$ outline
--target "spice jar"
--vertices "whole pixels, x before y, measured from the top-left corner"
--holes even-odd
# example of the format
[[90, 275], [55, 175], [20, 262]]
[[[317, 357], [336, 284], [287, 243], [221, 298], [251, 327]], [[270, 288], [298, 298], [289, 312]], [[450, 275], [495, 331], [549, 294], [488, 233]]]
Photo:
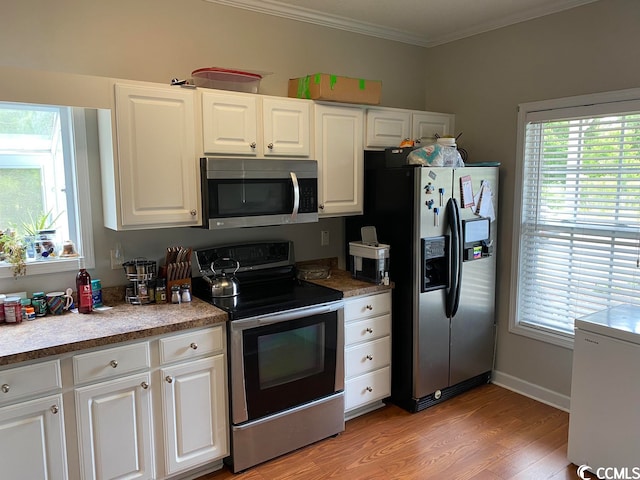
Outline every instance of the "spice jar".
[[4, 308], [5, 318], [6, 323], [22, 323], [22, 314], [21, 310], [20, 297], [13, 296], [11, 297], [6, 297], [4, 304]]
[[181, 302], [185, 303], [190, 302], [191, 302], [191, 298], [190, 285], [186, 283], [181, 285]]
[[171, 288], [171, 303], [176, 304], [182, 303], [181, 302], [180, 285], [173, 285]]
[[155, 292], [155, 302], [158, 303], [163, 304], [161, 303], [166, 303], [167, 299], [166, 292], [166, 286], [165, 279], [160, 277], [157, 281]]
[[28, 321], [37, 319], [36, 318], [36, 316], [34, 308], [32, 306], [28, 306], [24, 308], [23, 313], [23, 320], [28, 320]]

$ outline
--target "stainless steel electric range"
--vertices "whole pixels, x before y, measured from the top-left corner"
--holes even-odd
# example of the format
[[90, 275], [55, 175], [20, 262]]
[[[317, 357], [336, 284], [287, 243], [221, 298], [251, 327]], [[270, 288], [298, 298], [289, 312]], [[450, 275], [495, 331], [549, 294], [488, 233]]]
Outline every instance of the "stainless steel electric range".
[[229, 315], [228, 332], [228, 347], [231, 435], [231, 455], [227, 460], [234, 473], [344, 431], [344, 324], [342, 292], [296, 279], [293, 244], [285, 240], [213, 247], [195, 252], [200, 271], [209, 278], [224, 274], [230, 277], [237, 268], [238, 295], [223, 297], [213, 296], [210, 283], [201, 278], [193, 278], [193, 295], [226, 311]]

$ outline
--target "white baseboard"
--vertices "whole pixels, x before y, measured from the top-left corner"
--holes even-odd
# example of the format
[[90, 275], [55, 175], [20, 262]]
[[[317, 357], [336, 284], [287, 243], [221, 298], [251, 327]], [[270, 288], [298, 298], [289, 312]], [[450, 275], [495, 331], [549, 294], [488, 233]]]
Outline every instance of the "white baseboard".
[[494, 370], [492, 374], [491, 382], [497, 385], [549, 405], [564, 411], [569, 412], [570, 404], [570, 397], [550, 390], [545, 388], [525, 381], [518, 378], [502, 372]]

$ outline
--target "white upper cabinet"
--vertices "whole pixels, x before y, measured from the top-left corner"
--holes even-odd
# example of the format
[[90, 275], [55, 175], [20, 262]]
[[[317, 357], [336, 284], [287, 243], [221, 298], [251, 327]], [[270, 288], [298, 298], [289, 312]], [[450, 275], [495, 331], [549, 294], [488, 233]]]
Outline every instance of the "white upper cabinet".
[[399, 146], [404, 139], [411, 139], [419, 146], [435, 142], [436, 136], [453, 135], [455, 115], [449, 114], [416, 111], [381, 107], [367, 109], [366, 118], [366, 127], [365, 144], [366, 148], [382, 148]]
[[362, 214], [363, 210], [364, 155], [363, 140], [363, 132], [364, 114], [363, 109], [356, 107], [332, 106], [318, 103], [315, 107], [315, 155], [318, 162], [318, 195], [319, 215], [324, 217]]
[[308, 157], [310, 153], [310, 101], [213, 90], [201, 92], [202, 104], [203, 153], [215, 155], [224, 154], [258, 157], [280, 156]]
[[108, 111], [102, 111], [99, 118], [100, 128], [101, 167], [103, 186], [103, 202], [105, 226], [115, 230], [126, 230], [190, 226], [201, 224], [199, 177], [196, 150], [196, 135], [195, 90], [159, 85], [115, 83], [115, 116], [110, 115]]

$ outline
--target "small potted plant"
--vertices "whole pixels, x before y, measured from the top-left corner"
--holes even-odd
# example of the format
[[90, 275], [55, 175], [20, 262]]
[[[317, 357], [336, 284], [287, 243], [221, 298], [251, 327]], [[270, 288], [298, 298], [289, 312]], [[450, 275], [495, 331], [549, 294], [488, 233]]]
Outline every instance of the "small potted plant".
[[20, 275], [26, 275], [26, 249], [25, 244], [21, 237], [16, 234], [15, 230], [8, 229], [3, 232], [0, 232], [0, 253], [3, 260], [11, 265], [14, 278]]
[[27, 243], [33, 246], [36, 259], [41, 259], [49, 257], [51, 255], [55, 256], [56, 252], [56, 246], [54, 241], [56, 232], [55, 227], [55, 223], [62, 213], [58, 214], [56, 217], [52, 217], [52, 212], [51, 210], [46, 213], [41, 213], [35, 217], [30, 215], [30, 222], [21, 224], [26, 235]]

